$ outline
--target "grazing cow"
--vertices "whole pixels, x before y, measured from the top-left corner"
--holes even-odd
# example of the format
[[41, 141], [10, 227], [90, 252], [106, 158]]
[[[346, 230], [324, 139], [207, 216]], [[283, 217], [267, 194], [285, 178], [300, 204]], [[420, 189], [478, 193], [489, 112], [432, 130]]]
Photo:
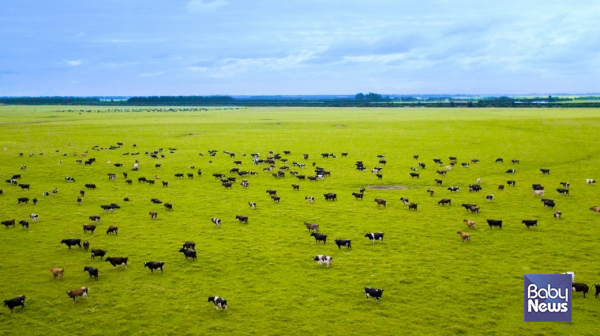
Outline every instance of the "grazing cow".
[[112, 266], [113, 266], [115, 270], [117, 266], [123, 266], [126, 270], [128, 267], [128, 258], [126, 257], [107, 257], [105, 261], [106, 262], [110, 262]]
[[114, 166], [117, 167], [121, 167], [124, 165], [120, 163], [115, 163]]
[[586, 184], [595, 184], [595, 180], [593, 179], [586, 179]]
[[476, 204], [462, 204], [461, 206], [463, 207], [468, 211], [471, 206], [476, 206]]
[[188, 259], [188, 258], [192, 258], [192, 260], [197, 260], [197, 255], [195, 250], [191, 249], [180, 248], [179, 252], [184, 253], [185, 258]]
[[276, 194], [276, 190], [268, 190], [265, 192], [271, 195], [275, 195]]
[[127, 179], [126, 182], [128, 184], [132, 184], [132, 180], [131, 179]]
[[101, 205], [101, 208], [105, 211], [109, 211], [114, 212], [115, 209], [110, 205]]
[[5, 225], [6, 229], [7, 228], [10, 226], [11, 226], [15, 227], [15, 219], [11, 219], [11, 220], [2, 221], [0, 224]]
[[456, 186], [452, 187], [447, 188], [447, 190], [451, 191], [452, 192], [459, 192], [460, 188]]
[[38, 221], [39, 216], [37, 214], [33, 213], [30, 215], [30, 219], [31, 219], [36, 222]]
[[504, 173], [512, 174], [516, 173], [515, 169], [509, 169]]
[[446, 204], [451, 205], [451, 199], [442, 199], [438, 202], [438, 206], [439, 204], [444, 205]]
[[25, 189], [30, 190], [30, 184], [18, 184], [19, 188], [20, 186], [23, 191]]
[[462, 166], [466, 168], [467, 167], [469, 167], [469, 163], [461, 163]]
[[559, 194], [569, 195], [569, 189], [561, 188], [557, 188], [559, 189], [556, 189]]
[[596, 206], [595, 207], [591, 207], [590, 210], [594, 211], [595, 213], [599, 213], [600, 211], [600, 207]]
[[544, 204], [544, 208], [549, 207], [554, 208], [555, 206], [555, 202], [552, 200], [541, 199]]
[[386, 202], [387, 204], [386, 200], [380, 199], [375, 199], [374, 201], [376, 202], [378, 206], [380, 205], [384, 205], [382, 206], [386, 207]]
[[377, 174], [375, 175], [379, 178], [377, 179], [382, 179], [382, 174], [378, 174], [380, 173]]
[[144, 267], [148, 267], [151, 271], [153, 274], [153, 270], [156, 269], [160, 269], [162, 274], [163, 270], [164, 264], [164, 262], [146, 262], [145, 264], [144, 262]]
[[307, 228], [310, 234], [311, 230], [313, 230], [318, 233], [319, 229], [319, 225], [317, 224], [313, 224], [305, 222], [304, 223], [304, 224]]
[[155, 183], [155, 181], [153, 180], [147, 180], [146, 182], [151, 185], [154, 185]]
[[419, 178], [419, 174], [417, 173], [410, 173], [411, 178], [416, 178], [414, 177]]
[[71, 248], [71, 247], [76, 245], [80, 247], [78, 248], [81, 248], [81, 239], [63, 239], [61, 242], [61, 244], [63, 244], [67, 245], [70, 250]]
[[560, 182], [560, 183], [564, 188], [568, 188], [570, 187], [570, 183], [566, 182]]
[[187, 177], [190, 178], [192, 178], [192, 180], [194, 176], [193, 173], [187, 173]]
[[525, 224], [528, 229], [532, 226], [538, 227], [537, 226], [537, 222], [539, 221], [535, 220], [522, 220], [522, 223]]
[[166, 181], [162, 181], [162, 186], [164, 187], [168, 187], [168, 182]]
[[433, 191], [435, 190], [427, 190], [427, 191], [431, 197], [432, 196], [433, 196], [435, 192]]
[[76, 182], [74, 178], [72, 177], [65, 177], [65, 182]]
[[88, 224], [84, 225], [83, 226], [83, 232], [86, 233], [87, 231], [91, 231], [92, 233], [93, 234], [96, 228], [96, 225]]
[[319, 255], [313, 257], [313, 260], [318, 262], [319, 265], [326, 264], [328, 268], [331, 265], [332, 261], [333, 258], [331, 256]]
[[86, 250], [86, 252], [89, 248], [90, 244], [88, 240], [85, 240], [83, 243], [84, 250]]
[[49, 196], [49, 192], [43, 192], [43, 194], [41, 195], [45, 196]]
[[312, 231], [311, 236], [315, 237], [316, 243], [317, 243], [322, 240], [323, 244], [326, 244], [327, 235], [317, 233], [313, 232]]
[[403, 205], [408, 205], [409, 203], [409, 199], [407, 198], [401, 197], [400, 200], [405, 204]]
[[508, 180], [507, 183], [507, 185], [515, 187], [513, 186], [516, 186], [516, 181], [512, 180]]
[[21, 306], [22, 306], [22, 309], [24, 309], [24, 306], [25, 296], [23, 295], [20, 296], [9, 300], [4, 300], [4, 306], [7, 306], [11, 311], [12, 314], [13, 312], [14, 307]]
[[370, 297], [374, 297], [378, 302], [381, 298], [382, 294], [384, 290], [382, 289], [378, 289], [366, 287], [364, 288], [365, 290], [366, 298], [369, 299]]
[[183, 245], [182, 247], [183, 249], [187, 249], [194, 250], [196, 245], [195, 242], [191, 241], [186, 241]]
[[498, 190], [504, 190], [504, 185], [498, 185]]
[[359, 199], [363, 199], [364, 194], [363, 193], [359, 193], [353, 192], [352, 194], [355, 198]]
[[20, 197], [19, 199], [18, 197], [18, 204], [24, 203], [28, 203], [29, 199], [29, 198], [24, 197]]
[[560, 220], [560, 219], [562, 215], [562, 211], [555, 211], [554, 216], [556, 219]]
[[497, 158], [495, 161], [496, 163], [501, 162], [503, 162], [503, 159], [501, 158]]
[[236, 220], [237, 218], [239, 222], [243, 223], [248, 224], [248, 216], [246, 216], [236, 215]]
[[436, 185], [440, 185], [441, 186], [443, 182], [443, 181], [439, 179], [435, 179]]
[[481, 189], [482, 191], [482, 187], [476, 184], [472, 185], [470, 185], [469, 188], [469, 192], [476, 191], [474, 192], [479, 192]]
[[490, 229], [494, 226], [498, 226], [501, 230], [502, 228], [502, 220], [492, 220], [488, 219], [487, 222], [490, 228]]
[[368, 233], [363, 237], [366, 237], [370, 239], [373, 244], [374, 244], [375, 240], [378, 240], [382, 242], [384, 238], [384, 233], [379, 232], [377, 233]]
[[164, 206], [167, 210], [173, 210], [173, 207], [171, 203], [165, 203]]
[[437, 171], [436, 172], [441, 175], [446, 175], [447, 172], [446, 171], [442, 171], [439, 170]]
[[93, 221], [100, 222], [101, 219], [100, 216], [99, 216], [93, 215], [95, 216], [89, 216], [89, 219]]
[[470, 234], [461, 231], [457, 231], [457, 235], [458, 234], [461, 236], [462, 240], [462, 242], [469, 242], [471, 241], [471, 237]]
[[250, 208], [255, 209], [256, 209], [257, 206], [255, 202], [248, 202], [248, 203], [250, 207]]
[[328, 200], [335, 201], [337, 199], [337, 195], [334, 193], [326, 193], [328, 194], [324, 194], [325, 199], [326, 201]]
[[379, 160], [379, 164], [386, 165], [387, 161], [385, 160]]
[[223, 310], [227, 310], [227, 300], [218, 296], [209, 296], [208, 298], [208, 302], [213, 302], [215, 307], [215, 309], [221, 308]]
[[408, 210], [412, 210], [417, 211], [418, 204], [413, 202], [414, 203], [410, 203], [408, 206]]
[[91, 267], [85, 266], [83, 270], [88, 272], [90, 277], [94, 277], [97, 282], [98, 279], [98, 275], [99, 271], [97, 268], [93, 267]]
[[533, 191], [534, 190], [544, 190], [544, 187], [540, 184], [532, 184]]
[[215, 227], [216, 226], [221, 227], [221, 219], [217, 218], [212, 218], [211, 220]]
[[73, 301], [74, 304], [76, 299], [76, 298], [85, 296], [87, 300], [89, 300], [88, 291], [89, 291], [88, 287], [82, 287], [77, 289], [68, 291], [66, 292], [68, 295]]
[[550, 174], [550, 169], [540, 169], [540, 171], [544, 174]]
[[150, 214], [148, 215], [150, 215], [152, 219], [156, 219], [157, 217], [157, 212], [152, 211], [148, 213]]
[[58, 277], [62, 279], [64, 274], [64, 270], [59, 268], [51, 267], [50, 270], [53, 275], [54, 279], [56, 279]]
[[348, 250], [349, 249], [351, 248], [351, 240], [334, 240], [339, 249], [341, 249], [341, 246], [346, 246]]
[[485, 195], [486, 200], [489, 200], [490, 201], [494, 199], [494, 195], [492, 194], [488, 195]]
[[475, 221], [470, 220], [466, 219], [464, 219], [463, 222], [465, 222], [467, 226], [471, 229], [476, 229], [476, 225]]
[[275, 202], [279, 203], [280, 201], [280, 197], [276, 195], [271, 195], [272, 200]]
[[152, 198], [151, 201], [152, 203], [157, 204], [162, 204], [162, 201], [158, 199], [154, 198]]
[[107, 230], [106, 234], [115, 233], [113, 234], [118, 235], [118, 227], [114, 226], [110, 226]]
[[20, 220], [19, 222], [20, 226], [21, 224], [23, 228], [27, 228], [28, 230], [29, 226], [29, 222], [25, 220]]
[[96, 189], [96, 185], [94, 184], [85, 184], [84, 186], [88, 189]]
[[589, 286], [587, 284], [581, 283], [577, 283], [573, 282], [572, 284], [572, 288], [573, 292], [583, 292], [584, 299], [589, 290]]

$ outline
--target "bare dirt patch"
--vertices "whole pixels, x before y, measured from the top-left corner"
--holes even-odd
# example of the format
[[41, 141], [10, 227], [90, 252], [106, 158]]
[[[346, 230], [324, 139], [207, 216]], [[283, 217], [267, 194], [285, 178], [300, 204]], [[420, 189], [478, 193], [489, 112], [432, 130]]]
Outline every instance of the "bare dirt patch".
[[399, 185], [394, 186], [390, 185], [375, 185], [373, 186], [369, 186], [365, 187], [368, 189], [385, 190], [405, 190], [409, 189], [408, 187]]

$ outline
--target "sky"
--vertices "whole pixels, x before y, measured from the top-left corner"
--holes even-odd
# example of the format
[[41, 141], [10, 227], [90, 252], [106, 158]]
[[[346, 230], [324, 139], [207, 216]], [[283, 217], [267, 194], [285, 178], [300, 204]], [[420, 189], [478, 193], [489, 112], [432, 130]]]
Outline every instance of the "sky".
[[584, 93], [600, 92], [600, 0], [521, 0], [517, 1], [461, 0], [362, 1], [354, 0], [93, 0], [62, 1], [0, 0], [0, 96], [57, 96], [206, 95], [271, 95], [352, 94], [359, 92], [374, 92], [384, 94], [474, 94]]

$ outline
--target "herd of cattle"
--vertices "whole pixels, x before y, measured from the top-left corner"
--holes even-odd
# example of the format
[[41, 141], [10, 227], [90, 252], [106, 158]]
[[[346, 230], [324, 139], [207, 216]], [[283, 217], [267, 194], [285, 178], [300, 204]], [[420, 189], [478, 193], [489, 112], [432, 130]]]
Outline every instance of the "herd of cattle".
[[[260, 154], [251, 154], [253, 164], [257, 166], [261, 164], [267, 166], [262, 171], [271, 172], [279, 170], [271, 175], [276, 179], [285, 178], [286, 173], [300, 180], [318, 181], [331, 176], [331, 172], [319, 167], [313, 161], [314, 175], [301, 174], [286, 164], [289, 160], [270, 151], [267, 159], [260, 159]], [[94, 247], [91, 251], [91, 259], [98, 257], [116, 267], [121, 266], [127, 269], [129, 262], [129, 257], [106, 257], [107, 251]], [[319, 232], [320, 224], [304, 222], [305, 227], [317, 243], [326, 244], [328, 235]], [[194, 241], [186, 241], [179, 250], [186, 259], [197, 260]], [[71, 238], [60, 241], [70, 249], [74, 246], [90, 251], [90, 242], [79, 238]], [[442, 176], [446, 176], [458, 162], [456, 157], [449, 157], [450, 161], [445, 167], [441, 159], [433, 159], [434, 163], [443, 168], [436, 172]], [[65, 292], [74, 303], [77, 297], [89, 298], [89, 288], [85, 286]], [[238, 178], [224, 174], [213, 174], [214, 178], [219, 179], [223, 187], [231, 188]], [[3, 302], [12, 312], [14, 307], [20, 306], [24, 308], [25, 294]], [[30, 190], [31, 184], [18, 183], [24, 174], [14, 174], [6, 183], [19, 186], [23, 190]], [[372, 297], [379, 301], [384, 290], [365, 286], [364, 291], [367, 299]], [[208, 301], [213, 303], [215, 308], [227, 309], [227, 300], [218, 296], [209, 296]], [[311, 258], [320, 265], [331, 266], [334, 257], [320, 254]], [[150, 271], [159, 270], [163, 272], [165, 263], [161, 261], [151, 261], [143, 263]], [[377, 241], [383, 242], [384, 232], [373, 232], [363, 235], [373, 244]], [[84, 266], [83, 271], [88, 272], [90, 279], [99, 280], [99, 271], [97, 267]], [[335, 239], [335, 243], [338, 248], [352, 249], [352, 242], [348, 239]], [[242, 178], [259, 173], [232, 168], [229, 172]], [[573, 291], [583, 292], [584, 298], [590, 287], [586, 284], [573, 282]], [[417, 167], [411, 167], [410, 177], [419, 179], [420, 175], [417, 171], [426, 167], [426, 163], [418, 162]], [[531, 184], [534, 196], [545, 196], [545, 188], [540, 184]], [[497, 227], [502, 230], [503, 219], [487, 219], [486, 223], [490, 228]], [[144, 153], [153, 159], [164, 158], [163, 148]], [[112, 203], [99, 206], [104, 212], [109, 211], [113, 212], [121, 208], [118, 204]], [[555, 190], [560, 194], [569, 195], [570, 182], [560, 182], [562, 187]], [[461, 204], [471, 214], [479, 213], [480, 207], [476, 204]], [[419, 205], [403, 197], [399, 199], [411, 210], [417, 211]], [[49, 267], [54, 278], [63, 278], [64, 270], [57, 267]], [[274, 189], [270, 189], [266, 191], [273, 202], [280, 202], [281, 198]], [[155, 204], [162, 204], [166, 210], [173, 210], [173, 205], [152, 197], [151, 202]], [[469, 185], [469, 192], [478, 192], [482, 190], [480, 177], [476, 183]], [[525, 219], [521, 222], [528, 228], [537, 227], [538, 221], [534, 219]], [[89, 232], [93, 234], [98, 225], [93, 224], [83, 224], [83, 233]], [[468, 232], [457, 231], [463, 242], [471, 242], [471, 236]], [[554, 200], [541, 198], [544, 207], [555, 208], [556, 204]], [[323, 200], [333, 202], [337, 200], [337, 193], [326, 193]], [[376, 167], [371, 170], [379, 179], [383, 178], [383, 167]], [[365, 189], [361, 188], [358, 192], [351, 193], [355, 198], [362, 200], [365, 195]], [[476, 230], [476, 221], [464, 219], [468, 229]], [[138, 183], [154, 184], [154, 180], [143, 177], [137, 177]], [[238, 215], [234, 217], [241, 223], [248, 224], [249, 216]], [[7, 228], [15, 226], [16, 219], [0, 221]], [[436, 204], [451, 206], [453, 201], [449, 198], [443, 198]], [[377, 206], [387, 207], [387, 201], [380, 198], [374, 198]], [[194, 174], [176, 173], [174, 178], [194, 178]], [[221, 218], [210, 218], [213, 225], [220, 228], [222, 224]], [[118, 235], [118, 227], [110, 226], [105, 233]], [[476, 158], [468, 162], [464, 162], [460, 165], [466, 168], [479, 162]], [[96, 162], [95, 158], [90, 158], [85, 161], [77, 160], [75, 162], [90, 165]], [[362, 161], [356, 161], [356, 169], [362, 171], [367, 170]], [[80, 190], [76, 203], [81, 204], [86, 190]], [[87, 183], [83, 186], [91, 191], [97, 188], [95, 183]], [[101, 222], [101, 216], [93, 215], [88, 218], [95, 223]], [[28, 197], [17, 197], [18, 204], [30, 202]], [[321, 153], [322, 158], [337, 158], [334, 153]], [[380, 165], [385, 166], [387, 162], [384, 155], [378, 155]], [[28, 229], [30, 223], [26, 220], [18, 220], [24, 229]], [[246, 189], [250, 186], [249, 180], [242, 179], [240, 185]], [[453, 193], [461, 191], [458, 186], [451, 186], [446, 189]], [[126, 184], [133, 184], [127, 172], [123, 172]], [[132, 170], [139, 171], [140, 167], [139, 160], [135, 160]], [[149, 214], [152, 219], [158, 218], [158, 212], [152, 210]], [[293, 162], [293, 167], [304, 168], [305, 163]], [[247, 203], [252, 210], [257, 208], [257, 203], [252, 201]], [[123, 142], [105, 149], [111, 150], [122, 147]], [[555, 211], [553, 215], [557, 219], [561, 219], [562, 211]], [[494, 201], [494, 194], [485, 195], [486, 201]], [[68, 176], [63, 181], [76, 183], [75, 178]], [[315, 196], [305, 196], [307, 202], [315, 202]], [[600, 214], [600, 206], [594, 206], [589, 209]], [[36, 223], [38, 214], [32, 213], [29, 218]], [[589, 185], [595, 184], [595, 179], [586, 179], [585, 183]], [[515, 187], [516, 180], [508, 180], [506, 184]], [[116, 180], [116, 174], [108, 173], [109, 180]], [[291, 184], [293, 190], [300, 190], [300, 184]], [[597, 298], [600, 294], [600, 285], [595, 284]], [[237, 154], [226, 151], [222, 152], [232, 158]], [[514, 175], [517, 169], [511, 168], [505, 172]], [[210, 150], [207, 155], [216, 156], [217, 150]], [[541, 174], [550, 174], [550, 170], [541, 168]], [[434, 179], [437, 186], [443, 185], [443, 180]], [[113, 167], [122, 168], [123, 163], [114, 163]], [[430, 196], [434, 196], [435, 190], [426, 190]], [[235, 160], [234, 165], [242, 165], [242, 160]], [[168, 182], [162, 181], [162, 187], [168, 187]], [[105, 150], [95, 145], [92, 150]], [[500, 184], [498, 190], [503, 191], [505, 186]], [[176, 148], [169, 148], [170, 153], [175, 153]], [[136, 153], [123, 153], [123, 155], [140, 155]], [[520, 160], [512, 160], [512, 164], [519, 164]], [[32, 199], [34, 206], [38, 201], [36, 197]], [[162, 165], [157, 163], [153, 166], [160, 169]], [[284, 151], [284, 155], [291, 155], [291, 151]], [[302, 154], [306, 161], [310, 154]], [[197, 175], [202, 177], [202, 172], [199, 168]], [[85, 151], [81, 156], [86, 157], [89, 151]], [[48, 196], [50, 192], [43, 192], [42, 196]], [[504, 162], [501, 157], [494, 162]], [[22, 165], [21, 170], [25, 171], [27, 167]], [[342, 157], [346, 157], [349, 153], [342, 153]], [[57, 187], [51, 193], [58, 193]], [[418, 160], [419, 156], [415, 154], [414, 159]], [[188, 169], [196, 169], [193, 165]], [[124, 197], [125, 202], [130, 200]]]

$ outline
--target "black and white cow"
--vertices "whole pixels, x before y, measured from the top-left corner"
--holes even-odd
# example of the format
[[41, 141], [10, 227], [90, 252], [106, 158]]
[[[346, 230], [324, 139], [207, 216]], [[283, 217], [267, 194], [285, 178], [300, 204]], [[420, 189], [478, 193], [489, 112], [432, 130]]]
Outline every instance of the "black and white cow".
[[248, 224], [248, 216], [246, 216], [236, 215], [236, 219], [240, 220], [238, 221], [242, 223]]
[[69, 176], [65, 177], [65, 182], [76, 182], [74, 178], [72, 177], [67, 177]]
[[563, 188], [560, 188], [556, 189], [559, 194], [569, 195], [569, 189]]
[[376, 239], [382, 242], [384, 238], [384, 233], [380, 233], [380, 232], [378, 233], [368, 233], [363, 237], [366, 237], [370, 239], [372, 243], [374, 243]]
[[318, 255], [313, 257], [313, 260], [318, 262], [319, 265], [326, 264], [328, 268], [331, 265], [333, 257], [329, 256], [322, 255]]
[[221, 219], [217, 218], [212, 218], [211, 220], [215, 227], [216, 226], [221, 227]]
[[595, 180], [593, 179], [586, 179], [586, 184], [595, 184]]
[[384, 290], [382, 289], [377, 289], [373, 288], [365, 287], [365, 291], [366, 297], [368, 300], [370, 297], [374, 297], [378, 302], [381, 298], [382, 294]]
[[255, 202], [248, 202], [248, 203], [250, 207], [250, 208], [255, 209], [256, 209], [257, 206]]
[[148, 262], [144, 263], [144, 266], [149, 268], [153, 274], [153, 272], [154, 269], [160, 269], [162, 273], [163, 272], [164, 262]]
[[20, 197], [19, 199], [18, 197], [18, 204], [24, 203], [28, 203], [29, 199], [29, 198], [24, 197]]
[[459, 192], [460, 188], [456, 186], [451, 187], [448, 188], [446, 189], [452, 192]]
[[227, 300], [218, 296], [209, 296], [208, 298], [208, 302], [213, 302], [214, 304], [215, 309], [222, 308], [220, 309], [227, 310]]
[[540, 169], [540, 171], [544, 174], [550, 174], [550, 169]]
[[312, 196], [306, 196], [305, 199], [308, 202], [314, 203], [315, 202], [315, 198]]
[[573, 282], [572, 284], [572, 288], [573, 292], [583, 292], [584, 299], [589, 290], [589, 286], [587, 284], [581, 283], [577, 283]]
[[488, 201], [494, 200], [494, 195], [492, 194], [488, 195], [485, 196], [486, 200], [490, 200]]
[[9, 300], [4, 300], [4, 306], [7, 306], [11, 311], [12, 314], [14, 307], [21, 306], [22, 306], [22, 309], [24, 309], [24, 306], [25, 296], [23, 295], [20, 296]]

